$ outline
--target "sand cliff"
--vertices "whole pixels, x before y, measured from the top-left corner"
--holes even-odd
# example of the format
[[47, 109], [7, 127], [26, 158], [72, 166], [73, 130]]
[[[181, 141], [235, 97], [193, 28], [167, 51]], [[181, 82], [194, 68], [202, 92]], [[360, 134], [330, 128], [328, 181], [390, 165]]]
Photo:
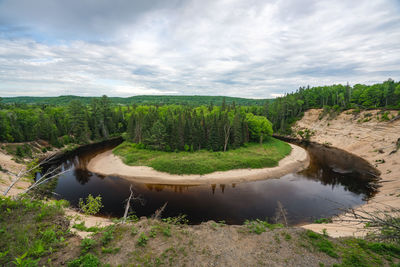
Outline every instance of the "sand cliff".
[[[343, 112], [336, 117], [331, 119], [327, 116], [319, 120], [322, 110], [313, 109], [306, 112], [303, 118], [294, 125], [294, 131], [307, 128], [315, 133], [310, 140], [342, 149], [363, 158], [378, 169], [381, 173], [381, 178], [379, 192], [366, 204], [356, 209], [358, 210], [373, 211], [377, 209], [386, 209], [389, 207], [400, 208], [400, 152], [390, 153], [396, 149], [396, 143], [400, 135], [400, 120], [388, 121], [380, 121], [377, 117], [378, 110], [374, 110], [364, 111], [355, 115], [350, 111]], [[335, 237], [352, 235], [357, 236], [365, 235], [366, 231], [363, 224], [345, 222], [347, 214], [335, 218], [331, 224], [313, 224], [302, 226], [305, 228], [320, 232], [324, 229], [327, 229], [328, 234]], [[391, 111], [391, 115], [396, 116], [398, 111]]]

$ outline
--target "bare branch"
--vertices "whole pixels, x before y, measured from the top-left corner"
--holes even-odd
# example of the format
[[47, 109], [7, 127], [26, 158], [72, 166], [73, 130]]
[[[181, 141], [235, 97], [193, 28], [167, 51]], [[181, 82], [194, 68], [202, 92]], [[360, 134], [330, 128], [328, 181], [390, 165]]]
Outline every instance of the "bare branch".
[[162, 213], [165, 209], [168, 203], [169, 202], [165, 202], [163, 206], [156, 210], [153, 216], [152, 217], [152, 218], [157, 220], [161, 218], [161, 215]]

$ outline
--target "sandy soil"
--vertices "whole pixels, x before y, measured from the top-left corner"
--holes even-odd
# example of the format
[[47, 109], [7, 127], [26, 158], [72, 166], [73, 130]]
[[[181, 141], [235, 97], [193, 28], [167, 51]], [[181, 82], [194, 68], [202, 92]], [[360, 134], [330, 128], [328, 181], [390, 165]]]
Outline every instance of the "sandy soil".
[[[107, 246], [103, 246], [101, 238], [103, 234], [96, 234], [91, 238], [97, 241], [91, 251], [94, 255], [98, 256], [102, 263], [114, 266], [230, 266], [303, 266], [307, 267], [314, 266], [331, 266], [339, 263], [340, 259], [331, 257], [313, 248], [303, 229], [291, 228], [268, 230], [260, 234], [250, 233], [246, 226], [225, 226], [211, 221], [193, 226], [166, 225], [165, 223], [150, 219], [143, 219], [134, 224], [121, 224], [115, 227], [114, 237]], [[50, 255], [51, 263], [55, 266], [60, 266], [81, 255], [80, 240], [68, 239], [69, 245], [62, 248]], [[138, 240], [142, 234], [149, 236], [151, 232], [155, 233], [149, 239], [145, 246], [138, 246]], [[104, 253], [102, 247], [113, 248], [119, 248], [115, 253]], [[161, 230], [169, 227], [170, 236], [166, 236]], [[138, 234], [131, 234], [131, 229], [136, 229]], [[338, 240], [330, 239], [333, 244], [338, 244]], [[46, 257], [41, 263], [46, 264]]]
[[204, 175], [174, 175], [157, 171], [150, 167], [142, 166], [129, 166], [123, 163], [121, 159], [117, 156], [113, 155], [111, 151], [106, 152], [98, 155], [91, 160], [87, 166], [89, 171], [103, 175], [112, 175], [122, 177], [129, 180], [139, 182], [159, 184], [173, 184], [177, 185], [181, 184], [188, 185], [213, 184], [218, 183], [232, 183], [280, 177], [285, 174], [299, 171], [305, 168], [309, 165], [309, 157], [307, 152], [302, 148], [292, 144], [292, 150], [291, 154], [280, 161], [278, 166], [270, 168], [254, 169], [240, 169], [221, 172], [216, 172]]
[[[319, 121], [319, 116], [322, 110], [308, 110], [300, 121], [294, 126], [295, 130], [307, 128], [316, 132], [310, 140], [323, 144], [327, 144], [347, 151], [363, 158], [378, 169], [381, 173], [381, 178], [379, 192], [366, 204], [356, 209], [358, 211], [365, 211], [370, 212], [379, 209], [386, 209], [389, 207], [400, 208], [400, 151], [390, 154], [396, 147], [396, 142], [400, 136], [400, 120], [389, 122], [382, 122], [377, 119], [377, 111], [373, 110], [365, 111], [355, 116], [348, 111], [342, 113], [334, 119], [328, 119], [328, 116]], [[302, 226], [305, 228], [322, 233], [322, 229], [327, 229], [328, 234], [334, 237], [345, 236], [364, 236], [367, 232], [363, 224], [345, 222], [348, 218], [354, 219], [354, 217], [344, 214], [334, 219], [332, 224], [313, 224]], [[364, 118], [371, 118], [371, 121], [363, 122]], [[397, 115], [397, 111], [392, 111], [392, 115]]]
[[[17, 163], [16, 162], [12, 160], [12, 156], [6, 154], [1, 151], [0, 152], [0, 164], [2, 168], [3, 169], [7, 171], [0, 171], [0, 193], [3, 194], [3, 193], [9, 186], [15, 178], [15, 177], [9, 174], [8, 172], [10, 172], [14, 174], [18, 174], [21, 170], [25, 170], [25, 165]], [[14, 196], [20, 193], [26, 189], [31, 183], [23, 179], [20, 180], [20, 181], [15, 184], [13, 188], [9, 191], [7, 195], [10, 196]]]

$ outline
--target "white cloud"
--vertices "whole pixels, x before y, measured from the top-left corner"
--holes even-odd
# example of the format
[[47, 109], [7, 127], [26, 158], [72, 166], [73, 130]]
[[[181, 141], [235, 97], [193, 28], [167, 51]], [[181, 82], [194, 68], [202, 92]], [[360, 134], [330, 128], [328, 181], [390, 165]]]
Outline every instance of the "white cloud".
[[[66, 4], [53, 4], [52, 15], [45, 16], [42, 6], [48, 6], [47, 0], [41, 0], [36, 3], [37, 7], [30, 10], [27, 0], [15, 0], [0, 2], [0, 29], [5, 29], [0, 35], [0, 95], [58, 95], [62, 94], [126, 96], [140, 94], [186, 94], [223, 95], [264, 98], [275, 97], [305, 85], [320, 85], [338, 83], [373, 83], [400, 76], [400, 4], [390, 0], [349, 2], [344, 0], [340, 1], [271, 1], [254, 0], [248, 1], [204, 1], [196, 0], [177, 2], [168, 5], [163, 1], [154, 1], [147, 6], [140, 2], [119, 0], [117, 6], [104, 3], [91, 5], [89, 1], [70, 1]], [[32, 16], [24, 16], [30, 11]]]

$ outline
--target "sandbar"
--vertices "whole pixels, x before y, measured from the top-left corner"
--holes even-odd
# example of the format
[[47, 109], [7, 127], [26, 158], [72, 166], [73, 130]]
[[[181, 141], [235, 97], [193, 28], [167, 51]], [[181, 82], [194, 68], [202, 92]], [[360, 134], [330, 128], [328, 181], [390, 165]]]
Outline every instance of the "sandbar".
[[296, 145], [290, 144], [292, 148], [291, 154], [280, 160], [278, 166], [258, 169], [235, 169], [227, 171], [220, 171], [202, 175], [183, 175], [171, 174], [157, 171], [150, 167], [144, 166], [131, 166], [124, 164], [120, 157], [113, 154], [111, 150], [100, 154], [91, 159], [87, 166], [88, 171], [105, 176], [117, 176], [135, 182], [154, 184], [183, 185], [197, 185], [246, 182], [247, 181], [264, 180], [270, 178], [279, 178], [286, 174], [300, 171], [308, 167], [310, 162], [309, 156], [306, 150]]

